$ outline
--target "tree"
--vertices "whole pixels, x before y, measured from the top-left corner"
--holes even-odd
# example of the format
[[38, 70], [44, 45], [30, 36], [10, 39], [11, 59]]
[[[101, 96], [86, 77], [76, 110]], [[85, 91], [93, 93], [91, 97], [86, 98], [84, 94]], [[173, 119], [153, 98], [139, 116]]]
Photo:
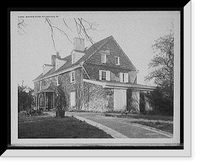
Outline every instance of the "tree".
[[[166, 111], [168, 115], [173, 113], [173, 107], [174, 77], [174, 37], [173, 33], [169, 33], [171, 34], [161, 37], [157, 40], [156, 40], [154, 45], [152, 47], [154, 51], [155, 55], [156, 54], [149, 64], [149, 68], [150, 68], [154, 69], [146, 76], [145, 80], [150, 81], [150, 80], [154, 80], [154, 82], [158, 87], [155, 92], [150, 93], [149, 99], [150, 97], [152, 107], [158, 111], [157, 109], [164, 109], [166, 103], [168, 106]], [[155, 94], [159, 95], [159, 99], [160, 101], [159, 106], [162, 102], [163, 106], [161, 107], [157, 107], [158, 105], [157, 98]]]
[[[89, 33], [91, 31], [98, 31], [100, 30], [97, 30], [97, 26], [99, 25], [94, 22], [90, 22], [82, 18], [73, 18], [73, 21], [75, 26], [76, 32], [79, 38], [84, 38], [90, 41], [91, 44], [94, 44], [94, 42], [92, 38]], [[45, 18], [45, 24], [46, 22], [50, 29], [50, 33], [53, 44], [53, 46], [56, 52], [57, 52], [55, 38], [54, 39], [55, 33], [55, 31], [57, 31], [64, 35], [71, 44], [73, 44], [73, 43], [70, 38], [68, 33], [63, 29], [53, 23], [50, 18], [46, 17]], [[18, 25], [17, 23], [18, 30], [18, 34], [21, 35], [26, 34], [26, 32], [24, 29], [27, 25], [24, 19], [18, 19]], [[63, 17], [61, 24], [62, 23], [66, 28], [72, 32], [70, 33], [74, 33], [74, 32], [67, 23]]]
[[18, 112], [19, 112], [23, 110], [31, 109], [31, 105], [35, 104], [34, 103], [34, 99], [32, 93], [33, 93], [33, 89], [30, 88], [22, 85], [23, 86], [18, 85]]
[[66, 98], [64, 91], [62, 87], [63, 86], [58, 86], [57, 88], [56, 86], [55, 95], [55, 101], [56, 113], [56, 117], [59, 117], [63, 118], [65, 114], [65, 110], [67, 105]]

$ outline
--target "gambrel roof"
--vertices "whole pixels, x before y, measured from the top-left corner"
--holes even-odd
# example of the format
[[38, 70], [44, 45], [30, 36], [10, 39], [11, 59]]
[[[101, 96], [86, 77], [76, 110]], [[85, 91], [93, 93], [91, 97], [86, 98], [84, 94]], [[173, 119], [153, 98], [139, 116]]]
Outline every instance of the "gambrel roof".
[[116, 44], [118, 47], [122, 52], [124, 56], [122, 57], [125, 58], [129, 63], [130, 64], [126, 66], [131, 70], [137, 70], [136, 68], [129, 59], [118, 44], [113, 37], [114, 36], [110, 36], [106, 38], [95, 43], [89, 47], [90, 48], [85, 49], [85, 55], [84, 55], [76, 62], [72, 64], [72, 59], [71, 55], [66, 56], [68, 57], [62, 58], [62, 60], [67, 60], [65, 61], [67, 62], [58, 69], [56, 71], [54, 66], [50, 71], [49, 71], [45, 74], [40, 74], [37, 78], [32, 81], [36, 81], [41, 80], [44, 78], [52, 76], [50, 75], [54, 75], [58, 74], [63, 71], [79, 65], [82, 63], [86, 62], [89, 58], [103, 47], [108, 41], [113, 40]]

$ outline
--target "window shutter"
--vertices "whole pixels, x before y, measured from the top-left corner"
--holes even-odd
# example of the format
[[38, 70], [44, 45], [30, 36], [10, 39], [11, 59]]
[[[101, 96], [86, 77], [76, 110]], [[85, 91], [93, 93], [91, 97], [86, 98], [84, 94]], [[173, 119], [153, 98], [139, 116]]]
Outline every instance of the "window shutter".
[[70, 72], [70, 84], [72, 81], [72, 72]]
[[74, 107], [76, 104], [76, 97], [75, 92], [71, 92], [70, 95], [70, 103], [71, 107]]
[[58, 79], [58, 75], [56, 78], [56, 83], [58, 87], [59, 84]]
[[104, 63], [104, 55], [102, 53], [101, 58], [101, 63]]
[[123, 73], [119, 73], [120, 75], [120, 82], [123, 82]]
[[128, 82], [128, 73], [124, 73], [124, 82]]
[[99, 80], [102, 80], [102, 72], [103, 71], [99, 70]]
[[106, 71], [106, 80], [109, 81], [110, 81], [110, 71]]

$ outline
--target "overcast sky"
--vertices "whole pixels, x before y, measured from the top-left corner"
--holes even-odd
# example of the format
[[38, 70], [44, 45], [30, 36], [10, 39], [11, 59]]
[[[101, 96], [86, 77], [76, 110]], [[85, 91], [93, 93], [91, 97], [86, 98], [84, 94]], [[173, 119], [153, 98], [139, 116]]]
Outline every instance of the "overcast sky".
[[[173, 11], [156, 11], [158, 12], [150, 11], [139, 11], [133, 12], [47, 12], [17, 12], [13, 13], [11, 22], [12, 40], [12, 52], [11, 56], [13, 77], [17, 84], [22, 84], [22, 80], [24, 80], [24, 84], [32, 88], [34, 87], [32, 80], [42, 73], [42, 65], [45, 64], [51, 63], [51, 55], [57, 53], [53, 46], [50, 28], [45, 20], [44, 16], [51, 16], [50, 19], [54, 25], [64, 30], [68, 35], [71, 40], [77, 36], [75, 23], [74, 22], [74, 18], [82, 18], [90, 22], [98, 24], [97, 31], [88, 32], [95, 42], [112, 35], [130, 59], [134, 65], [139, 70], [138, 77], [138, 84], [151, 84], [144, 81], [144, 77], [149, 73], [148, 64], [155, 54], [152, 52], [152, 46], [158, 38], [169, 34], [173, 24], [176, 25], [179, 18], [179, 12]], [[68, 56], [72, 50], [73, 46], [66, 37], [58, 31], [55, 30], [54, 33], [56, 48], [62, 57]], [[21, 30], [17, 28], [17, 22], [23, 18], [24, 19], [25, 27]], [[72, 30], [72, 31], [64, 25], [63, 18]], [[86, 45], [87, 47], [90, 43], [86, 40]], [[19, 30], [20, 33], [16, 32]]]

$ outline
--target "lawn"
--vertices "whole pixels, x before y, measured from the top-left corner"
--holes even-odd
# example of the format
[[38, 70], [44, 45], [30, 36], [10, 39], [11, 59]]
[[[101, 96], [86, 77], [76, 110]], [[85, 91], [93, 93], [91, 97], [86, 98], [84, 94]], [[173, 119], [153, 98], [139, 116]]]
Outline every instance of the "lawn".
[[126, 119], [127, 122], [131, 123], [135, 123], [143, 125], [148, 126], [173, 134], [173, 117], [171, 116], [152, 115], [132, 114], [128, 114], [112, 113], [106, 113], [105, 116], [110, 116], [119, 118], [123, 118]]
[[139, 119], [154, 120], [158, 120], [169, 121], [173, 121], [173, 116], [168, 116], [154, 115], [150, 115], [134, 114], [130, 114], [124, 115], [123, 113], [123, 115], [119, 113], [106, 113], [105, 116], [113, 116], [121, 118], [130, 118]]
[[112, 138], [112, 137], [103, 131], [97, 128], [77, 119], [73, 117], [56, 118], [54, 117], [25, 117], [19, 119], [18, 134], [18, 138], [69, 138]]
[[143, 125], [152, 127], [163, 131], [168, 132], [172, 134], [173, 134], [173, 124], [167, 123], [155, 122], [151, 122], [139, 121], [135, 121], [131, 123], [135, 123]]

